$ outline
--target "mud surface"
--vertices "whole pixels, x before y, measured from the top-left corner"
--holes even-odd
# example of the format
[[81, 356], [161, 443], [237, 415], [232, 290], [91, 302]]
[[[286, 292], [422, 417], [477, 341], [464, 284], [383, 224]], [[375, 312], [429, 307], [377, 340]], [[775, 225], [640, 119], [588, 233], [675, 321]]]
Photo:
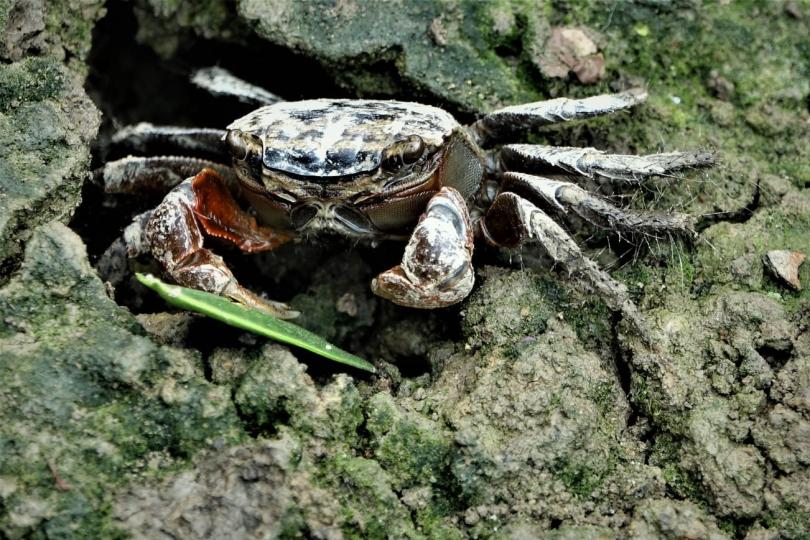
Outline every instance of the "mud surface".
[[[810, 532], [810, 263], [798, 267], [798, 291], [767, 264], [767, 254], [777, 250], [810, 254], [810, 11], [799, 1], [704, 6], [697, 2], [485, 2], [192, 2], [141, 0], [133, 2], [0, 0], [0, 495], [0, 537], [281, 538], [807, 538]], [[699, 148], [717, 151], [722, 163], [709, 171], [653, 181], [642, 190], [603, 192], [636, 208], [674, 209], [697, 216], [702, 234], [690, 246], [676, 240], [626, 239], [566, 221], [586, 250], [628, 287], [651, 327], [657, 347], [652, 352], [598, 298], [573, 286], [564, 273], [546, 267], [542, 253], [530, 246], [510, 253], [476, 252], [477, 284], [470, 298], [455, 308], [426, 313], [398, 308], [370, 294], [370, 278], [399, 261], [401, 245], [357, 246], [337, 241], [296, 245], [260, 257], [226, 256], [244, 282], [303, 311], [301, 324], [378, 365], [377, 376], [345, 371], [324, 361], [190, 314], [175, 312], [129, 281], [111, 292], [92, 266], [133, 215], [157, 201], [104, 196], [89, 178], [92, 168], [122, 153], [108, 142], [113, 129], [137, 121], [221, 127], [250, 108], [208, 96], [185, 81], [190, 70], [217, 63], [287, 99], [314, 97], [397, 97], [442, 106], [465, 122], [494, 107], [547, 97], [588, 95], [645, 84], [650, 102], [629, 114], [550, 128], [528, 135], [531, 142], [597, 147], [614, 152], [639, 153]]]

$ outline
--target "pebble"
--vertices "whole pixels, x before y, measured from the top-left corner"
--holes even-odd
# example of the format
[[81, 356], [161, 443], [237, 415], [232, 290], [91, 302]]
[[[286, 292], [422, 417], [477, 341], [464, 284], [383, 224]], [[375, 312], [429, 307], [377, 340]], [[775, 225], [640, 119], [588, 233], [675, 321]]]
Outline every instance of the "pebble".
[[766, 253], [763, 258], [766, 268], [776, 277], [795, 290], [800, 290], [801, 286], [798, 273], [799, 268], [806, 258], [805, 254], [797, 251], [785, 250], [773, 250]]

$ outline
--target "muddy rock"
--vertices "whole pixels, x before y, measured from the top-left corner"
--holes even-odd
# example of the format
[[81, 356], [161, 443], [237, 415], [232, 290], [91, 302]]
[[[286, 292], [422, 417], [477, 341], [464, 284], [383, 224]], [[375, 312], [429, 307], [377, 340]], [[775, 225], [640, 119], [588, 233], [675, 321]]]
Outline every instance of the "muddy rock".
[[217, 537], [246, 538], [277, 538], [294, 531], [305, 521], [314, 537], [326, 539], [342, 538], [341, 531], [331, 524], [336, 518], [336, 506], [329, 494], [315, 485], [312, 478], [296, 465], [300, 456], [299, 441], [288, 434], [275, 440], [263, 440], [229, 449], [224, 453], [202, 454], [193, 468], [156, 486], [135, 486], [119, 496], [114, 509], [116, 524], [136, 538], [213, 538]]
[[[0, 230], [0, 534], [1, 538], [94, 536], [290, 538], [806, 538], [810, 527], [807, 487], [810, 477], [810, 290], [789, 288], [763, 266], [762, 254], [775, 251], [810, 253], [810, 166], [806, 18], [791, 2], [745, 6], [733, 3], [619, 2], [607, 9], [586, 2], [526, 3], [291, 1], [180, 2], [160, 0], [108, 3], [109, 16], [96, 25], [102, 2], [14, 0], [0, 3]], [[627, 286], [656, 338], [653, 351], [637, 340], [628, 325], [531, 246], [499, 254], [476, 247], [476, 289], [461, 306], [431, 313], [394, 307], [369, 293], [369, 279], [401, 258], [400, 245], [303, 244], [256, 257], [225, 254], [241, 278], [261, 293], [282, 295], [305, 314], [299, 322], [378, 364], [377, 375], [357, 373], [205, 319], [173, 312], [154, 297], [120, 306], [91, 265], [130, 207], [146, 204], [109, 201], [86, 185], [73, 232], [63, 225], [78, 206], [101, 108], [106, 115], [95, 161], [104, 161], [110, 133], [121, 118], [221, 127], [243, 111], [189, 89], [185, 71], [215, 62], [286, 97], [388, 97], [439, 104], [468, 121], [494, 107], [550, 97], [578, 97], [646, 85], [648, 104], [612, 117], [548, 127], [527, 137], [530, 143], [591, 146], [620, 154], [705, 149], [718, 155], [719, 166], [633, 186], [593, 185], [603, 195], [634, 209], [693, 213], [700, 233], [693, 241], [612, 234], [560, 216], [585, 250]], [[93, 27], [101, 44], [86, 63]], [[810, 283], [810, 266], [797, 266], [797, 280]]]
[[806, 258], [805, 254], [797, 251], [779, 250], [774, 250], [766, 253], [763, 257], [766, 267], [771, 273], [789, 286], [796, 290], [801, 290], [801, 285], [799, 278], [799, 269]]
[[28, 50], [44, 48], [45, 12], [45, 2], [41, 0], [33, 0], [26, 2], [21, 1], [11, 4], [5, 14], [4, 40], [1, 50], [3, 57], [12, 60], [20, 60]]
[[164, 313], [142, 314], [137, 315], [136, 318], [153, 339], [162, 344], [181, 346], [187, 341], [189, 335], [189, 331], [195, 321], [198, 317], [190, 313]]
[[78, 236], [61, 224], [53, 223], [35, 229], [27, 247], [20, 273], [0, 291], [0, 401], [2, 413], [3, 447], [0, 474], [7, 486], [2, 492], [3, 513], [0, 517], [0, 530], [11, 539], [33, 533], [58, 535], [77, 527], [101, 531], [112, 530], [97, 508], [107, 503], [112, 487], [127, 480], [123, 477], [168, 467], [201, 448], [232, 443], [241, 438], [236, 411], [224, 388], [205, 382], [198, 357], [186, 351], [155, 345], [130, 313], [113, 302], [87, 260], [85, 248]]
[[332, 438], [350, 442], [362, 420], [361, 403], [359, 394], [351, 379], [344, 375], [338, 375], [333, 382], [318, 390], [312, 380], [305, 372], [305, 368], [287, 349], [274, 345], [263, 347], [259, 356], [251, 362], [245, 373], [240, 377], [235, 392], [234, 401], [241, 414], [255, 429], [270, 428], [277, 423], [279, 417], [296, 428], [320, 438]]
[[628, 537], [641, 539], [648, 538], [681, 538], [715, 540], [721, 540], [728, 537], [718, 527], [714, 519], [707, 515], [696, 505], [688, 502], [657, 499], [652, 499], [641, 504], [637, 507], [633, 520], [628, 528]]
[[519, 340], [530, 341], [534, 339], [533, 334], [542, 334], [545, 330], [549, 320], [557, 315], [537, 276], [529, 272], [508, 272], [492, 267], [487, 267], [478, 272], [478, 279], [488, 280], [493, 279], [499, 283], [500, 287], [485, 287], [479, 290], [473, 300], [466, 305], [464, 315], [464, 323], [470, 347], [493, 346], [514, 344]]
[[[607, 526], [620, 526], [626, 518], [619, 510], [623, 504], [633, 507], [631, 501], [664, 494], [660, 470], [644, 465], [640, 446], [625, 437], [629, 412], [628, 402], [611, 366], [606, 368], [599, 355], [582, 347], [572, 326], [552, 315], [541, 327], [524, 324], [513, 326], [507, 340], [481, 348], [476, 354], [458, 354], [448, 361], [428, 396], [428, 406], [442, 415], [453, 429], [457, 449], [452, 465], [453, 474], [483, 531], [517, 515], [541, 520], [546, 519], [584, 521]], [[490, 303], [495, 291], [509, 290], [516, 298], [529, 299], [537, 284], [529, 272], [491, 273], [470, 303], [470, 312], [481, 309], [469, 331], [476, 334], [506, 320]]]
[[[17, 0], [0, 5], [0, 57], [10, 62], [0, 66], [0, 215], [0, 268], [10, 268], [16, 265], [32, 228], [55, 219], [66, 220], [78, 204], [82, 182], [86, 176], [90, 158], [89, 143], [95, 137], [100, 120], [99, 113], [82, 88], [86, 67], [80, 62], [63, 62], [66, 56], [82, 58], [88, 53], [93, 22], [103, 13], [102, 2], [84, 2], [81, 7], [68, 7], [69, 2], [42, 2], [35, 0]], [[8, 277], [0, 276], [0, 283]]]
[[[779, 479], [768, 465], [769, 460], [783, 470], [804, 474], [802, 446], [807, 428], [800, 416], [779, 403], [782, 399], [774, 390], [788, 365], [805, 365], [804, 359], [795, 352], [803, 340], [790, 322], [790, 317], [777, 302], [761, 294], [731, 293], [703, 302], [700, 308], [686, 301], [677, 313], [659, 311], [656, 323], [666, 337], [668, 355], [635, 355], [634, 401], [645, 409], [659, 427], [671, 433], [671, 437], [662, 437], [655, 441], [651, 462], [662, 467], [669, 487], [684, 493], [701, 493], [720, 516], [751, 516], [780, 510], [767, 496]], [[698, 308], [699, 316], [690, 314], [687, 307]], [[780, 426], [780, 436], [774, 436], [775, 426]], [[701, 321], [699, 328], [686, 321]]]
[[[16, 62], [27, 56], [46, 55], [62, 60], [67, 59], [73, 69], [83, 70], [84, 66], [81, 61], [89, 53], [91, 34], [94, 24], [104, 13], [104, 3], [96, 0], [84, 0], [80, 2], [74, 2], [59, 0], [48, 1], [40, 0], [9, 0], [0, 5], [0, 57]], [[73, 57], [79, 61], [74, 61], [69, 58]]]
[[603, 54], [599, 52], [595, 43], [583, 28], [555, 27], [550, 30], [550, 35], [540, 44], [536, 45], [532, 55], [532, 61], [545, 76], [566, 79], [570, 73], [575, 74], [578, 80], [584, 84], [592, 84], [601, 79], [605, 73], [605, 60]]

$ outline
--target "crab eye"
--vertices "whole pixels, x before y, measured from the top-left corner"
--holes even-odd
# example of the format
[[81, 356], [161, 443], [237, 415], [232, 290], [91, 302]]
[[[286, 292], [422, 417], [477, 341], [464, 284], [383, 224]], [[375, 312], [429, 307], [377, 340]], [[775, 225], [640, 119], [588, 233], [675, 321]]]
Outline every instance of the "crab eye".
[[256, 155], [260, 155], [262, 146], [260, 141], [256, 136], [237, 130], [231, 130], [227, 132], [226, 143], [234, 159], [242, 161], [252, 154]]
[[387, 170], [395, 170], [403, 166], [410, 165], [419, 160], [423, 153], [425, 148], [423, 139], [417, 135], [412, 135], [395, 142], [385, 150], [382, 162], [382, 167]]

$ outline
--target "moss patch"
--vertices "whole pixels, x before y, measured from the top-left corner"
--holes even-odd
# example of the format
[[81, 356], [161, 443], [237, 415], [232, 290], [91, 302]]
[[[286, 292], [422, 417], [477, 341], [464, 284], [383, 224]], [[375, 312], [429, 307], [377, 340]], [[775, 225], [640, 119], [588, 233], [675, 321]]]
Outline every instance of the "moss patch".
[[235, 443], [244, 436], [228, 392], [203, 380], [197, 357], [155, 345], [146, 338], [134, 318], [107, 297], [103, 286], [87, 262], [81, 241], [66, 228], [55, 223], [39, 230], [29, 243], [21, 274], [0, 292], [1, 329], [0, 334], [0, 398], [2, 418], [0, 477], [10, 479], [14, 488], [2, 495], [2, 530], [11, 537], [38, 530], [50, 534], [71, 529], [104, 530], [112, 489], [141, 474], [162, 474], [175, 468], [201, 448]]

